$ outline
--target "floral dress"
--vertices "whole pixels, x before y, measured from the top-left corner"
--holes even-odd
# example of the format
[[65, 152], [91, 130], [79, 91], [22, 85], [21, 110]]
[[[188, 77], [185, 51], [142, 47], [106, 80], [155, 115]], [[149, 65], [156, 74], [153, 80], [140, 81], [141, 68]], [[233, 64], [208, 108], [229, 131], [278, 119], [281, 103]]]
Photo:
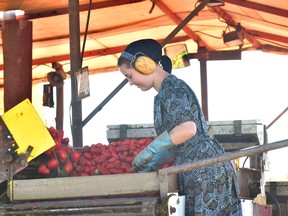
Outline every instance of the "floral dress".
[[[173, 75], [169, 75], [164, 80], [158, 93], [154, 99], [154, 125], [157, 134], [160, 134], [166, 130], [169, 131], [176, 126], [184, 122], [192, 120], [196, 124], [197, 132], [195, 136], [185, 142], [170, 149], [174, 155], [174, 164], [179, 165], [185, 163], [192, 163], [195, 161], [220, 155], [224, 153], [223, 147], [214, 139], [209, 136], [206, 122], [197, 98], [192, 89], [182, 80]], [[241, 216], [242, 214], [240, 195], [236, 174], [230, 161], [219, 163], [192, 170], [193, 171], [178, 173], [180, 194], [186, 196], [186, 216], [219, 216], [217, 215]]]

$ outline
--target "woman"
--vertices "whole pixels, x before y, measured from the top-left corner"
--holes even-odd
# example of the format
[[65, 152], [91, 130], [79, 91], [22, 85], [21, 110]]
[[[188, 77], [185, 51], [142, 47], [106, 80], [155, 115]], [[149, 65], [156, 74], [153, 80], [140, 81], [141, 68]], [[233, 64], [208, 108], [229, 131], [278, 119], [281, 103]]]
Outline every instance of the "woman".
[[[223, 154], [224, 150], [220, 144], [209, 136], [207, 126], [200, 106], [196, 96], [192, 89], [183, 81], [165, 71], [165, 64], [163, 65], [168, 56], [162, 56], [162, 47], [158, 42], [152, 39], [144, 39], [130, 43], [122, 53], [118, 61], [118, 68], [129, 81], [130, 85], [135, 85], [143, 91], [147, 91], [153, 88], [158, 92], [154, 99], [154, 126], [157, 134], [157, 138], [136, 156], [132, 165], [142, 172], [152, 171], [158, 168], [163, 164], [173, 155], [175, 165], [179, 165], [185, 163], [192, 163], [195, 161]], [[238, 216], [242, 215], [240, 196], [236, 175], [233, 166], [229, 161], [196, 169], [190, 172], [179, 173], [179, 179], [180, 195], [186, 195], [186, 207], [185, 214], [189, 216], [196, 215], [214, 216], [221, 215]]]

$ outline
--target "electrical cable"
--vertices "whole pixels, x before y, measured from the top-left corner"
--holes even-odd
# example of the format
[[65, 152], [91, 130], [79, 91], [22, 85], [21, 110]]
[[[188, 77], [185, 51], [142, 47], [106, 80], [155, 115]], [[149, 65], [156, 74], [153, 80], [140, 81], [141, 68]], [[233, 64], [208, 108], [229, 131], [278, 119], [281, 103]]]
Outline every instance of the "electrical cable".
[[92, 5], [92, 0], [90, 0], [89, 3], [89, 5], [87, 17], [85, 30], [83, 43], [81, 57], [80, 64], [82, 68], [83, 57], [84, 58], [85, 49], [86, 41], [88, 33], [89, 24], [90, 20], [90, 17]]
[[204, 35], [217, 39], [222, 39], [223, 37], [224, 36], [218, 37], [220, 36], [216, 36], [209, 34], [199, 31], [195, 31], [195, 33], [203, 34]]
[[243, 168], [245, 168], [245, 164], [247, 160], [249, 157], [250, 156], [247, 156], [244, 161], [242, 167]]

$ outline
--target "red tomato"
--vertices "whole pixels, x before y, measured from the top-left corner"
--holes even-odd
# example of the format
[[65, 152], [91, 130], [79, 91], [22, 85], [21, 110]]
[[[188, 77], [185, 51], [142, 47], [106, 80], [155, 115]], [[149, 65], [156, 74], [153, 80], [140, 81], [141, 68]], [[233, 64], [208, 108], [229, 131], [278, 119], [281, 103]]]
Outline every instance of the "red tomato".
[[113, 141], [108, 145], [111, 146], [116, 146], [117, 144], [117, 142]]
[[83, 153], [84, 152], [89, 152], [90, 150], [90, 146], [86, 145], [82, 148]]
[[64, 134], [64, 130], [60, 129], [62, 130], [57, 130], [57, 137], [59, 141], [60, 139], [60, 142], [63, 138]]
[[71, 173], [71, 176], [78, 176], [78, 173], [77, 172], [73, 170]]
[[109, 169], [109, 173], [112, 174], [123, 174], [124, 173], [123, 169], [119, 168], [118, 169], [114, 168], [110, 168], [112, 169]]
[[61, 143], [56, 139], [54, 139], [55, 143], [54, 149], [57, 150], [61, 148]]
[[75, 162], [78, 162], [81, 156], [81, 153], [79, 151], [75, 151], [71, 153], [71, 160]]
[[142, 145], [146, 144], [146, 139], [141, 139], [137, 142]]
[[117, 160], [116, 159], [115, 157], [111, 157], [108, 161], [109, 163], [113, 163]]
[[127, 163], [123, 162], [124, 163], [120, 163], [122, 164], [120, 165], [122, 169], [126, 172], [129, 172], [130, 168], [131, 170], [131, 165]]
[[38, 173], [41, 173], [42, 175], [43, 170], [47, 168], [45, 164], [43, 164], [39, 166], [38, 169]]
[[135, 157], [129, 156], [125, 158], [125, 161], [130, 164], [131, 164], [134, 158]]
[[57, 159], [55, 158], [51, 158], [47, 163], [47, 167], [50, 169], [54, 169], [58, 167], [59, 165], [59, 163]]
[[83, 154], [86, 159], [88, 160], [92, 160], [93, 158], [92, 154], [88, 152], [86, 152]]
[[106, 158], [102, 156], [98, 156], [100, 157], [95, 157], [94, 160], [95, 164], [102, 164], [105, 160], [106, 162]]
[[67, 145], [68, 145], [70, 140], [68, 139], [70, 138], [66, 137], [62, 139], [62, 144]]
[[92, 163], [94, 162], [92, 161], [87, 160], [86, 162], [86, 166], [91, 166], [95, 164], [96, 163]]
[[111, 158], [111, 153], [107, 150], [103, 150], [102, 152], [102, 156], [106, 158], [107, 159]]
[[67, 154], [65, 150], [63, 149], [58, 149], [57, 151], [57, 155], [61, 161], [65, 161], [67, 158]]
[[83, 157], [82, 156], [79, 160], [79, 165], [83, 167], [86, 166], [87, 162], [87, 160]]
[[78, 173], [82, 172], [83, 168], [79, 165], [76, 165], [74, 168], [77, 173]]
[[50, 173], [50, 171], [45, 164], [41, 164], [43, 165], [40, 165], [38, 169], [38, 173], [45, 175], [49, 175]]
[[46, 155], [51, 156], [53, 152], [53, 148], [51, 148], [47, 150], [43, 153]]
[[119, 166], [121, 163], [119, 160], [116, 160], [114, 163], [114, 164]]
[[68, 145], [65, 145], [61, 144], [61, 149], [62, 149], [68, 154], [70, 154], [71, 153], [73, 149]]
[[79, 175], [82, 176], [89, 176], [89, 174], [85, 172], [83, 172]]
[[70, 174], [73, 168], [72, 162], [71, 161], [67, 161], [65, 165], [64, 166], [63, 171], [68, 174]]
[[101, 155], [102, 153], [102, 152], [101, 148], [96, 146], [97, 147], [92, 148], [90, 152], [96, 155]]
[[131, 141], [130, 139], [126, 139], [125, 141], [124, 139], [124, 144], [129, 145], [130, 145]]

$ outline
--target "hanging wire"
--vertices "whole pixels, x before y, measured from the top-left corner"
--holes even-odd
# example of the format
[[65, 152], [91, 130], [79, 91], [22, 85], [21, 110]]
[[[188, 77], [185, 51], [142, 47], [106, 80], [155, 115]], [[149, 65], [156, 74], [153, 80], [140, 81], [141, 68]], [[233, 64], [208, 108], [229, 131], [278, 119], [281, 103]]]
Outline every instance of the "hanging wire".
[[89, 24], [90, 20], [90, 17], [92, 5], [92, 0], [90, 0], [89, 3], [89, 5], [87, 17], [85, 30], [83, 43], [82, 48], [82, 50], [80, 62], [81, 68], [82, 66], [82, 65], [84, 57], [85, 49], [86, 41], [88, 33]]
[[243, 168], [245, 168], [245, 165], [249, 157], [250, 156], [247, 156], [244, 161], [242, 167]]
[[156, 4], [157, 4], [159, 0], [151, 0], [152, 4], [150, 11], [149, 9], [149, 14], [151, 14], [152, 13], [154, 9]]
[[204, 35], [217, 39], [222, 39], [223, 37], [224, 36], [219, 37], [221, 36], [215, 36], [211, 34], [208, 34], [204, 32], [200, 31], [195, 31], [195, 33], [203, 34]]
[[50, 68], [53, 69], [53, 67], [47, 64], [39, 64], [37, 65], [33, 67], [32, 66], [32, 70], [33, 70], [40, 66], [45, 66]]

